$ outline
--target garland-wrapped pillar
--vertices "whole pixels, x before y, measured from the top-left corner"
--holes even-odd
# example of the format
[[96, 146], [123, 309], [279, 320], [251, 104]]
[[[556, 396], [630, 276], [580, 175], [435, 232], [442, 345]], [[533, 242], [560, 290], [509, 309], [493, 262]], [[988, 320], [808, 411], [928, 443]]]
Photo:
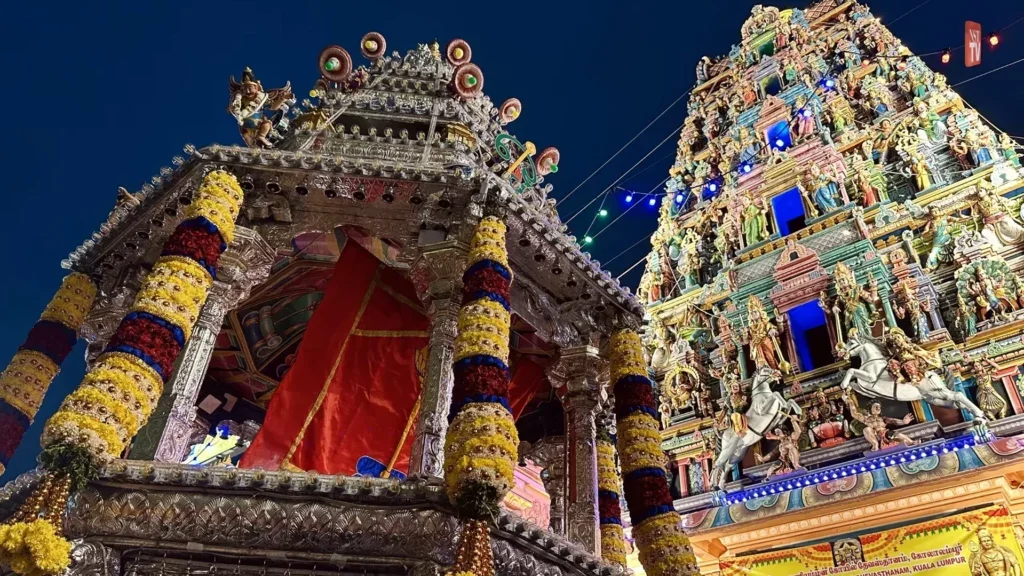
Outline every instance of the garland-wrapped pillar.
[[2, 475], [39, 409], [46, 392], [59, 371], [61, 365], [76, 343], [79, 331], [95, 300], [97, 288], [88, 276], [76, 272], [65, 277], [60, 288], [30, 331], [26, 339], [0, 377], [0, 475]]
[[43, 451], [40, 458], [44, 468], [49, 471], [8, 524], [0, 526], [0, 561], [20, 574], [58, 574], [69, 565], [70, 543], [60, 535], [61, 519], [70, 495], [95, 475], [100, 465], [120, 455], [154, 408], [179, 354], [189, 339], [214, 278], [219, 257], [231, 241], [243, 195], [235, 177], [221, 170], [206, 175], [187, 211], [185, 220], [176, 228], [143, 283], [132, 306], [78, 388], [68, 396], [56, 414], [48, 420], [42, 436]]
[[616, 439], [609, 424], [610, 415], [605, 415], [600, 423], [597, 433], [598, 500], [602, 558], [608, 562], [625, 567], [627, 550], [621, 516], [620, 492], [621, 478], [618, 465], [615, 444]]
[[662, 450], [657, 408], [652, 383], [648, 377], [640, 338], [634, 331], [622, 330], [612, 335], [610, 346], [611, 377], [614, 384], [615, 407], [618, 429], [618, 447], [622, 466], [625, 497], [629, 509], [633, 536], [639, 551], [639, 559], [648, 576], [678, 576], [700, 574], [688, 539], [682, 529], [679, 515], [674, 509], [666, 475], [667, 458]]
[[496, 516], [501, 502], [513, 485], [513, 473], [518, 446], [518, 436], [508, 404], [509, 371], [508, 366], [510, 323], [509, 290], [512, 277], [508, 264], [505, 242], [506, 228], [498, 217], [488, 216], [481, 220], [472, 239], [463, 280], [463, 298], [457, 324], [458, 334], [455, 341], [454, 384], [449, 427], [445, 443], [445, 481], [448, 495], [463, 522], [454, 574], [461, 576], [494, 576], [494, 565], [490, 546], [488, 520]]

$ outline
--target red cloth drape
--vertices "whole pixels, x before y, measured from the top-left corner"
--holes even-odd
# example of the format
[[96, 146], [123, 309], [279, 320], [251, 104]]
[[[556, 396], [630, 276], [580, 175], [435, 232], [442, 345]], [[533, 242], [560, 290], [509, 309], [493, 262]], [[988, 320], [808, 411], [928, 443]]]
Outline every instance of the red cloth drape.
[[408, 467], [422, 375], [425, 369], [429, 322], [420, 307], [411, 283], [354, 242], [346, 242], [320, 305], [308, 324], [293, 367], [285, 375], [271, 402], [262, 428], [240, 462], [241, 468], [296, 469], [347, 475], [379, 475], [390, 466], [402, 476]]
[[509, 390], [509, 401], [514, 419], [517, 420], [535, 395], [543, 391], [549, 385], [543, 367], [526, 356], [520, 356], [513, 366]]

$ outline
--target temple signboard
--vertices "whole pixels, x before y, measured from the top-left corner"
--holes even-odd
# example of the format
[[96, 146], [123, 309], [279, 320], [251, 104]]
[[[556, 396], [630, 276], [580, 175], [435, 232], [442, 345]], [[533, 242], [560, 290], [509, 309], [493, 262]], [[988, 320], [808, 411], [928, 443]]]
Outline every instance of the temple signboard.
[[1015, 535], [1011, 517], [1005, 507], [994, 506], [898, 528], [803, 547], [752, 555], [721, 563], [721, 576], [812, 576], [843, 575], [874, 576], [908, 574], [935, 576], [1014, 576], [1022, 574], [1024, 554]]

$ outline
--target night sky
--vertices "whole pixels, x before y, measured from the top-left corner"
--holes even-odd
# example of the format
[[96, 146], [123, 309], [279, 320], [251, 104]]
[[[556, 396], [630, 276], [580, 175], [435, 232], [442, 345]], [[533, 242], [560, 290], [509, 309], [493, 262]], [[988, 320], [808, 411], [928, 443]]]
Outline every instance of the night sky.
[[[420, 42], [466, 38], [485, 77], [485, 91], [496, 104], [513, 95], [523, 102], [523, 115], [508, 128], [521, 139], [561, 149], [560, 172], [549, 177], [556, 198], [567, 194], [695, 82], [695, 64], [702, 55], [727, 54], [752, 6], [752, 1], [672, 2], [594, 0], [527, 4], [446, 2], [145, 2], [73, 3], [15, 2], [0, 21], [0, 43], [8, 105], [2, 185], [7, 225], [0, 228], [4, 268], [0, 360], [5, 365], [66, 274], [58, 263], [96, 229], [114, 205], [117, 186], [137, 190], [187, 144], [240, 143], [235, 122], [226, 112], [229, 78], [249, 66], [268, 89], [291, 81], [300, 99], [317, 79], [317, 54], [328, 44], [341, 44], [362, 64], [357, 42], [367, 30], [384, 34], [389, 49], [404, 52]], [[1021, 0], [934, 0], [892, 25], [892, 31], [918, 54], [961, 45], [965, 18], [980, 22], [987, 33], [1024, 16]], [[957, 88], [969, 103], [1011, 135], [1024, 136], [1024, 121], [1016, 106], [1024, 100], [1024, 63]], [[683, 123], [685, 98], [559, 207], [563, 220], [569, 218]], [[621, 252], [654, 231], [657, 211], [644, 203], [596, 238], [590, 250], [616, 276], [644, 257], [649, 244], [643, 241], [620, 256]], [[69, 358], [2, 482], [35, 465], [40, 426], [83, 375], [83, 344]], [[1006, 32], [996, 52], [986, 50], [982, 67], [964, 70], [960, 51], [945, 70], [952, 84], [1024, 57], [1023, 21]], [[677, 140], [673, 136], [620, 184], [643, 193], [666, 178]], [[880, 0], [869, 4], [886, 25], [918, 4], [920, 0]], [[608, 216], [589, 229], [592, 236], [626, 209], [622, 192], [607, 199]], [[597, 202], [571, 222], [572, 233], [583, 238], [599, 206]], [[635, 288], [641, 266], [622, 279]], [[936, 56], [925, 60], [939, 68]]]

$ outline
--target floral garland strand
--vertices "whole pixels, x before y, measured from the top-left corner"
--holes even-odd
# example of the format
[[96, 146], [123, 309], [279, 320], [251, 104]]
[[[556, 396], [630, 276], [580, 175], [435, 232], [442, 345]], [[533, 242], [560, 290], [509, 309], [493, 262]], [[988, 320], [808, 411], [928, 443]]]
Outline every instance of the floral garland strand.
[[0, 475], [2, 475], [39, 409], [46, 392], [59, 371], [61, 364], [77, 342], [78, 333], [95, 300], [97, 288], [88, 276], [75, 272], [64, 278], [61, 286], [29, 333], [22, 345], [0, 377]]
[[192, 332], [213, 281], [219, 257], [231, 241], [243, 194], [235, 176], [217, 170], [205, 176], [183, 221], [164, 244], [164, 250], [145, 279], [128, 314], [122, 320], [108, 344], [76, 390], [67, 397], [56, 414], [47, 421], [42, 437], [43, 451], [40, 460], [49, 472], [9, 524], [0, 526], [0, 561], [23, 575], [57, 574], [69, 565], [70, 543], [60, 535], [61, 519], [71, 493], [78, 490], [97, 473], [99, 467], [119, 455], [151, 414], [177, 359]]
[[616, 461], [615, 438], [607, 429], [602, 428], [598, 430], [597, 443], [597, 471], [599, 519], [601, 538], [601, 555], [607, 561], [625, 567], [627, 562], [627, 550], [621, 516], [620, 492], [621, 478]]
[[622, 465], [626, 502], [629, 508], [634, 538], [639, 550], [639, 560], [649, 576], [679, 576], [700, 574], [689, 540], [682, 529], [679, 516], [674, 509], [666, 475], [667, 458], [662, 450], [653, 385], [648, 377], [640, 337], [634, 331], [622, 330], [612, 335], [610, 346], [611, 366], [611, 378], [615, 388], [615, 413], [618, 424], [618, 447]]
[[507, 399], [510, 375], [508, 366], [510, 325], [509, 292], [512, 276], [508, 264], [505, 241], [506, 227], [497, 217], [489, 216], [481, 220], [471, 241], [467, 268], [463, 276], [463, 300], [458, 319], [458, 334], [455, 341], [453, 401], [449, 416], [450, 424], [445, 444], [445, 479], [448, 496], [463, 520], [459, 557], [474, 558], [474, 562], [457, 562], [453, 572], [459, 576], [489, 576], [494, 573], [486, 521], [496, 516], [502, 501], [513, 485], [513, 474], [518, 445], [518, 437]]

